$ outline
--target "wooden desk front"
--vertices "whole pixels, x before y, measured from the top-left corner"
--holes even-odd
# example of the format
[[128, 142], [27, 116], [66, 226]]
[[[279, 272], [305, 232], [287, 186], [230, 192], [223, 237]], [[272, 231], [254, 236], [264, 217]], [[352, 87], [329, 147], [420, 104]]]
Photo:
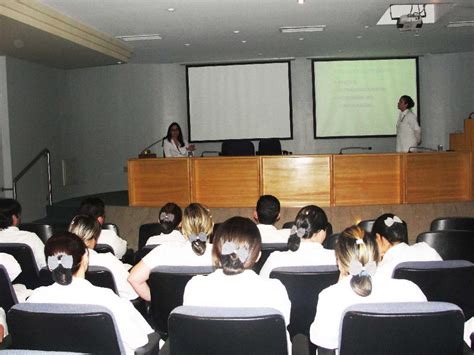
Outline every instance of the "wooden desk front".
[[443, 152], [441, 153], [320, 155], [292, 156], [230, 157], [135, 159], [129, 160], [129, 200], [131, 206], [162, 206], [165, 202], [174, 201], [183, 207], [192, 201], [205, 204], [209, 207], [254, 207], [259, 196], [263, 194], [272, 194], [278, 197], [283, 207], [299, 207], [309, 204], [328, 206], [365, 205], [467, 201], [471, 199], [471, 152]]

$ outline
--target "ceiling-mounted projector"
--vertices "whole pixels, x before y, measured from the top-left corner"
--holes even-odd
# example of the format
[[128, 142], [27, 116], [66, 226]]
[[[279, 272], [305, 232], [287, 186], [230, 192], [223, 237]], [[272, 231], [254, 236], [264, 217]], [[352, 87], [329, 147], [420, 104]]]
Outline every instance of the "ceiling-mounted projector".
[[403, 15], [398, 18], [397, 21], [397, 28], [401, 31], [414, 31], [419, 29], [423, 26], [422, 17], [418, 14], [406, 14], [408, 15]]

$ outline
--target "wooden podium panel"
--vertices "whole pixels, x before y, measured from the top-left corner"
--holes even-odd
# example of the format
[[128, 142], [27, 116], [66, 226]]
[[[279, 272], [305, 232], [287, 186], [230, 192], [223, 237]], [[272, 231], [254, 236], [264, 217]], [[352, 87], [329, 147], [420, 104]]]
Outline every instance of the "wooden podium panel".
[[397, 204], [402, 203], [403, 191], [402, 156], [399, 154], [360, 154], [352, 155], [333, 155], [333, 205], [339, 206], [348, 205], [365, 205], [388, 204]]
[[168, 202], [174, 202], [181, 206], [187, 206], [190, 202], [190, 168], [189, 159], [175, 158], [169, 158], [165, 159], [133, 159], [128, 161], [129, 202], [130, 206], [152, 206], [156, 207], [161, 206]]
[[471, 152], [446, 152], [444, 153], [428, 153], [406, 154], [406, 192], [405, 203], [429, 203], [459, 201], [466, 201], [471, 199]]
[[330, 206], [331, 160], [331, 155], [319, 155], [317, 156], [268, 156], [262, 157], [262, 194], [269, 194], [277, 196], [280, 202], [283, 207], [302, 207], [309, 204], [313, 204], [325, 206]]
[[204, 204], [209, 207], [254, 207], [260, 195], [260, 175], [259, 177], [260, 162], [259, 157], [211, 157], [192, 159], [192, 200]]

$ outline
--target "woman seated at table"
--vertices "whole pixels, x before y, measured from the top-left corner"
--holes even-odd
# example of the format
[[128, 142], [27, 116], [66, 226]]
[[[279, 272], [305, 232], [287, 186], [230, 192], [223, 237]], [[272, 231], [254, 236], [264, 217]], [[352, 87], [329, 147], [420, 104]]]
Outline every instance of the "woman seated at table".
[[322, 244], [326, 238], [326, 231], [328, 224], [327, 214], [319, 207], [312, 204], [301, 209], [298, 213], [295, 220], [295, 224], [291, 230], [288, 245], [289, 251], [273, 251], [270, 255], [260, 271], [260, 275], [268, 277], [273, 269], [280, 267], [293, 266], [322, 265], [336, 265], [336, 260], [334, 250], [325, 249]]
[[161, 230], [161, 234], [154, 236], [149, 237], [147, 241], [146, 240], [146, 245], [160, 245], [165, 243], [178, 241], [185, 242], [186, 240], [181, 233], [178, 228], [181, 222], [182, 218], [182, 213], [181, 209], [177, 204], [169, 202], [163, 206], [160, 210], [159, 219]]
[[213, 229], [213, 222], [209, 210], [203, 206], [197, 203], [193, 203], [185, 208], [181, 225], [182, 232], [186, 241], [184, 243], [179, 241], [169, 242], [160, 246], [156, 247], [145, 256], [131, 271], [128, 279], [130, 283], [141, 298], [147, 301], [151, 300], [150, 290], [147, 281], [153, 268], [160, 265], [169, 265], [212, 266], [211, 249], [207, 244], [208, 239]]
[[165, 157], [185, 157], [192, 154], [196, 147], [192, 144], [189, 144], [184, 140], [181, 128], [177, 122], [172, 122], [168, 128], [167, 134], [163, 141], [163, 149]]
[[374, 277], [377, 270], [378, 252], [376, 242], [365, 232], [360, 227], [352, 226], [341, 233], [336, 243], [335, 250], [338, 267], [340, 271], [340, 277], [338, 282], [320, 292], [315, 319], [310, 329], [310, 336], [311, 342], [325, 349], [337, 349], [338, 345], [341, 318], [345, 309], [353, 304], [364, 303], [389, 302], [420, 302], [428, 300], [417, 285], [407, 280]]
[[103, 306], [109, 309], [113, 315], [122, 341], [127, 354], [133, 354], [134, 350], [148, 344], [148, 335], [154, 331], [129, 301], [118, 296], [110, 289], [94, 286], [84, 278], [89, 262], [88, 250], [82, 239], [70, 232], [63, 232], [53, 236], [46, 242], [45, 251], [48, 267], [52, 272], [53, 280], [56, 282], [52, 285], [35, 289], [27, 302], [38, 303], [90, 304]]
[[433, 261], [442, 260], [441, 256], [437, 252], [437, 251], [424, 242], [417, 243], [412, 245], [408, 245], [408, 235], [406, 223], [397, 216], [391, 213], [387, 213], [378, 217], [375, 221], [372, 230], [372, 235], [375, 239], [378, 246], [380, 256], [380, 260], [378, 266], [377, 277], [392, 277], [393, 270], [399, 263], [413, 261]]

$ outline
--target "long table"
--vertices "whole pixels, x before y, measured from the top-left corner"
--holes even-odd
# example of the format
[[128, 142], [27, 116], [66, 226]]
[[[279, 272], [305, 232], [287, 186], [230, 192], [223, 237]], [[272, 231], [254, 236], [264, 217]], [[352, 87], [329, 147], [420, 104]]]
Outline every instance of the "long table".
[[432, 153], [409, 153], [326, 155], [301, 155], [277, 156], [176, 158], [132, 159], [128, 161], [129, 206], [151, 206], [158, 207], [171, 201], [183, 206], [193, 202], [203, 203], [209, 207], [254, 207], [260, 195], [271, 194], [278, 197], [283, 207], [299, 207], [309, 204], [316, 204], [322, 206], [337, 206], [426, 203], [468, 201], [472, 199], [472, 172], [470, 152], [436, 152]]

